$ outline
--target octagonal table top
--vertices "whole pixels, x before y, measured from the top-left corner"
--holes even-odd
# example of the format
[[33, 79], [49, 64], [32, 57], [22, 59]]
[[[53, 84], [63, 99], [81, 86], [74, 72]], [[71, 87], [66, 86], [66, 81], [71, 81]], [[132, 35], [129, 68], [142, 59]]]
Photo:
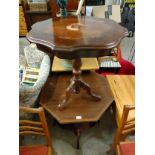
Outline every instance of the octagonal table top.
[[92, 88], [93, 92], [101, 96], [101, 101], [94, 101], [92, 97], [88, 95], [82, 88], [80, 94], [71, 94], [67, 107], [62, 111], [59, 110], [57, 106], [64, 98], [65, 96], [65, 91], [70, 81], [72, 74], [68, 73], [56, 73], [52, 76], [49, 78], [42, 91], [41, 96], [40, 104], [60, 123], [63, 124], [74, 123], [93, 122], [97, 122], [101, 116], [108, 108], [112, 103], [114, 99], [107, 80], [105, 77], [99, 75], [92, 71], [88, 72], [83, 72], [83, 80], [87, 81], [91, 88]]
[[103, 54], [105, 49], [106, 50], [116, 47], [120, 42], [122, 38], [128, 35], [128, 30], [120, 25], [114, 21], [109, 19], [104, 19], [92, 17], [87, 17], [83, 16], [81, 17], [74, 17], [58, 18], [50, 19], [43, 21], [35, 23], [32, 27], [32, 29], [27, 35], [28, 40], [32, 42], [46, 46], [50, 48], [51, 48], [53, 53], [60, 58], [67, 58], [88, 57], [92, 57], [99, 56], [99, 52], [102, 56]]

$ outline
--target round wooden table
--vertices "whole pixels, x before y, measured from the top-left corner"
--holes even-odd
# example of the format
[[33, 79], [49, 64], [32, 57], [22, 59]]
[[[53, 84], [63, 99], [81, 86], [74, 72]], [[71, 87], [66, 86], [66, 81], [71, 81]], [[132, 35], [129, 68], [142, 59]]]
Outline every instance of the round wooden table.
[[60, 58], [65, 59], [73, 59], [73, 76], [69, 85], [66, 90], [65, 96], [62, 102], [58, 106], [60, 110], [65, 108], [69, 100], [71, 93], [80, 94], [80, 88], [84, 89], [92, 98], [93, 100], [97, 101], [101, 101], [101, 96], [94, 94], [89, 85], [81, 79], [81, 71], [80, 69], [82, 64], [80, 59], [83, 57], [98, 57], [108, 55], [111, 51], [111, 49], [118, 46], [122, 38], [128, 35], [127, 29], [121, 26], [113, 20], [96, 18], [92, 17], [68, 17], [64, 18], [59, 18], [51, 19], [36, 23], [32, 26], [32, 30], [26, 35], [29, 41], [37, 44], [42, 45], [51, 49], [51, 53]]

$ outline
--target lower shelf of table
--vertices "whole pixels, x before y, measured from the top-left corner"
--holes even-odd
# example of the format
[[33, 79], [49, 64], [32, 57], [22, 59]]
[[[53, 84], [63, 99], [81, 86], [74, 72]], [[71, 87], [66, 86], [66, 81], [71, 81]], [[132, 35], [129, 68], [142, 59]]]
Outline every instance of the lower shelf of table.
[[94, 122], [98, 121], [98, 120], [101, 116], [112, 103], [113, 101], [113, 97], [108, 83], [106, 78], [95, 73], [96, 72], [90, 71], [92, 72], [83, 72], [82, 75], [82, 79], [89, 84], [91, 88], [94, 93], [101, 96], [101, 101], [94, 101], [92, 97], [88, 95], [82, 88], [79, 94], [71, 94], [68, 104], [68, 106], [62, 111], [59, 110], [57, 106], [64, 98], [66, 89], [68, 86], [70, 82], [71, 76], [72, 78], [72, 73], [56, 73], [54, 74], [50, 77], [49, 78], [42, 91], [40, 103], [59, 123], [64, 124], [73, 123]]

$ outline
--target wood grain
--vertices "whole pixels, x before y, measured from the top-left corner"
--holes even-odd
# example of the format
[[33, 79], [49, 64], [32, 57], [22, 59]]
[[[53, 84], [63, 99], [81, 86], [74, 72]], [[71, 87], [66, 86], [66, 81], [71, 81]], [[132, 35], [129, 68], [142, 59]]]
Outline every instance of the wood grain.
[[[27, 34], [27, 37], [30, 42], [32, 42], [46, 46], [52, 49], [52, 53], [59, 58], [70, 59], [85, 57], [96, 57], [108, 55], [112, 48], [118, 46], [122, 38], [128, 35], [128, 33], [127, 29], [123, 27], [114, 21], [113, 20], [96, 18], [94, 17], [69, 17], [65, 18], [56, 18], [36, 23], [32, 26], [32, 30]], [[71, 27], [72, 29], [68, 28]], [[75, 29], [77, 30], [72, 30]]]
[[[59, 59], [59, 58], [55, 56], [53, 61], [52, 70], [54, 72], [70, 71], [72, 71], [73, 67], [72, 68], [72, 63], [71, 63], [72, 61], [67, 62], [69, 63], [65, 62], [66, 58], [65, 60], [63, 59]], [[97, 59], [98, 58], [81, 58], [82, 63], [81, 70], [95, 70], [99, 69], [99, 65]]]
[[[108, 74], [107, 79], [109, 83], [115, 99], [116, 107], [116, 115], [118, 115], [118, 121], [120, 122], [123, 110], [124, 105], [135, 105], [135, 76], [133, 75], [109, 75]], [[128, 121], [133, 120], [135, 117], [135, 112], [134, 110], [130, 112], [129, 111]]]
[[[72, 74], [66, 73], [56, 73], [50, 78], [48, 80], [45, 86], [42, 91], [40, 104], [60, 123], [63, 124], [71, 123], [92, 122], [96, 122], [106, 110], [112, 103], [113, 101], [113, 97], [111, 93], [110, 88], [106, 79], [106, 78], [96, 74], [95, 72], [84, 72], [82, 76], [83, 80], [88, 82], [93, 92], [101, 96], [101, 101], [97, 101], [92, 100], [91, 96], [88, 95], [82, 88], [80, 94], [71, 94], [71, 96], [69, 100], [67, 108], [62, 111], [61, 112], [58, 108], [58, 104], [64, 99], [65, 95], [65, 91], [67, 87], [70, 82], [70, 78], [72, 77]], [[76, 119], [76, 116], [81, 116], [82, 119]]]

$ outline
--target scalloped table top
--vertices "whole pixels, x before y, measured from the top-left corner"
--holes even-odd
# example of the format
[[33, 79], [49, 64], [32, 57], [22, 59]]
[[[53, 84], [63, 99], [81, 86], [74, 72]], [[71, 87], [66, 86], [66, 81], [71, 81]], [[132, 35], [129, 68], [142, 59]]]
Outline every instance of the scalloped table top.
[[33, 25], [31, 30], [27, 35], [28, 41], [32, 42], [46, 46], [52, 49], [52, 51], [57, 57], [62, 58], [66, 58], [70, 59], [74, 58], [89, 57], [103, 56], [108, 50], [118, 46], [122, 38], [126, 37], [128, 34], [128, 30], [112, 20], [92, 17], [86, 17], [82, 16], [84, 17], [73, 17], [59, 18], [49, 19], [44, 21], [38, 22]]

